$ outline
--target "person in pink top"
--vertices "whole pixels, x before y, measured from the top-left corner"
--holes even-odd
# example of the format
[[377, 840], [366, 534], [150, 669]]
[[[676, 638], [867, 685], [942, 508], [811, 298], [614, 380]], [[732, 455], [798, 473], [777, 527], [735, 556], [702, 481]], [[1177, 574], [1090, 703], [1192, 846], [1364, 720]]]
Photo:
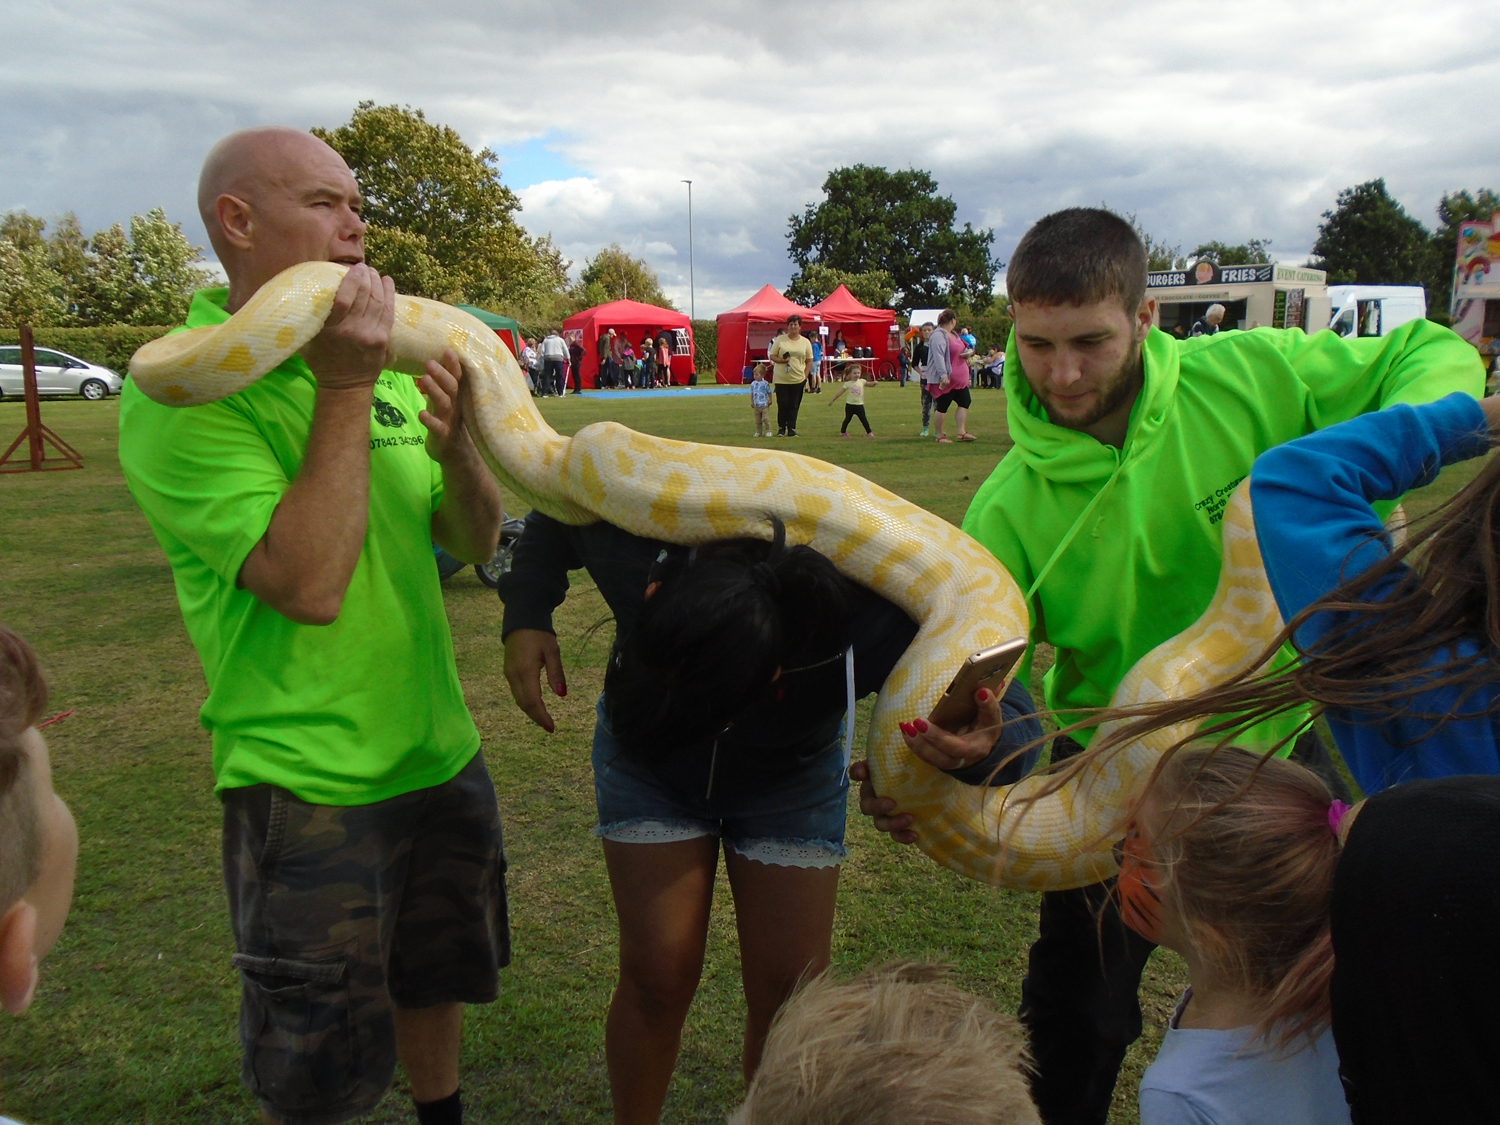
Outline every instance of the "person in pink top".
[[663, 328], [659, 330], [656, 340], [656, 346], [657, 386], [670, 386], [672, 381], [671, 373], [672, 343], [667, 329]]
[[[941, 335], [948, 350], [948, 369], [938, 386], [939, 393], [934, 400], [936, 442], [951, 444], [954, 440], [967, 442], [977, 440], [966, 429], [967, 414], [971, 403], [969, 357], [974, 352], [956, 330], [956, 312], [946, 308], [939, 316], [938, 329], [929, 342], [930, 349]], [[947, 412], [950, 406], [955, 407], [957, 432], [954, 438], [947, 437], [944, 432]]]

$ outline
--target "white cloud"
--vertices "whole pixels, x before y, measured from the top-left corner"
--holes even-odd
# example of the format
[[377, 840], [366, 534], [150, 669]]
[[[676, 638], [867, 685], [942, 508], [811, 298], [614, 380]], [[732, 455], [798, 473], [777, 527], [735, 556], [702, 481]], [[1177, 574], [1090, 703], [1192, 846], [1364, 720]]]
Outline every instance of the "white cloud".
[[608, 219], [614, 204], [614, 194], [601, 186], [597, 178], [578, 177], [570, 179], [547, 181], [517, 191], [530, 226], [535, 230], [538, 226], [533, 217], [540, 215], [555, 216], [561, 224], [571, 225]]
[[746, 228], [731, 231], [725, 230], [715, 233], [708, 244], [710, 249], [721, 257], [730, 258], [757, 253], [759, 249]]
[[337, 125], [361, 98], [412, 104], [499, 153], [545, 153], [574, 174], [524, 187], [522, 221], [578, 261], [613, 241], [646, 255], [679, 305], [688, 305], [685, 178], [692, 178], [698, 315], [734, 305], [765, 282], [786, 283], [786, 219], [816, 199], [828, 169], [855, 162], [929, 169], [958, 205], [958, 219], [996, 228], [995, 255], [1004, 261], [1029, 222], [1058, 206], [1107, 200], [1173, 243], [1270, 237], [1277, 255], [1294, 261], [1307, 252], [1338, 190], [1377, 175], [1425, 223], [1443, 190], [1499, 185], [1478, 99], [1500, 84], [1500, 26], [1479, 0], [1345, 4], [1280, 0], [1207, 6], [1178, 0], [950, 3], [917, 18], [909, 4], [833, 0], [818, 7], [815, 31], [788, 37], [787, 26], [806, 26], [805, 5], [665, 2], [460, 3], [419, 9], [389, 0], [312, 4], [267, 0], [234, 12], [179, 0], [119, 0], [112, 4], [10, 0], [5, 21], [11, 42], [67, 43], [67, 81], [39, 81], [35, 54], [12, 51], [0, 65], [0, 202], [50, 216], [72, 208], [90, 229], [160, 204], [200, 243], [206, 240], [191, 207], [198, 161], [224, 131], [261, 122]]

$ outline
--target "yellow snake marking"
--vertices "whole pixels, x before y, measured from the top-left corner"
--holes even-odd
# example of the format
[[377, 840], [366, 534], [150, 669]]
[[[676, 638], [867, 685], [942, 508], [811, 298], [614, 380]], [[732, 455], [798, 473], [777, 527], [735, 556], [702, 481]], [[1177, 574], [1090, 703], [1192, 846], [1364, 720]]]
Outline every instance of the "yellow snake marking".
[[[875, 704], [866, 748], [877, 788], [913, 815], [921, 849], [936, 861], [981, 881], [1035, 891], [1090, 884], [1116, 871], [1109, 846], [1089, 846], [1119, 814], [1135, 780], [1185, 731], [1166, 729], [1130, 745], [1031, 808], [1002, 854], [996, 843], [1015, 823], [1014, 796], [1034, 789], [1036, 778], [993, 791], [963, 785], [911, 755], [900, 736], [898, 721], [928, 714], [962, 660], [974, 651], [1030, 632], [1027, 606], [1014, 580], [987, 550], [947, 522], [841, 467], [784, 451], [719, 447], [652, 437], [610, 422], [591, 424], [569, 439], [555, 433], [537, 409], [517, 363], [495, 334], [459, 309], [426, 300], [400, 296], [391, 341], [395, 369], [415, 376], [452, 346], [463, 363], [471, 404], [466, 424], [497, 480], [527, 504], [573, 526], [605, 520], [635, 534], [690, 545], [738, 535], [767, 535], [770, 513], [787, 523], [789, 538], [827, 554], [845, 575], [898, 604], [919, 623], [918, 635], [887, 679]], [[345, 267], [308, 262], [283, 272], [257, 292], [228, 322], [157, 339], [135, 353], [129, 371], [142, 392], [163, 405], [204, 404], [234, 394], [294, 354], [322, 329]], [[1262, 569], [1250, 514], [1247, 481], [1234, 494], [1223, 521], [1225, 564], [1213, 602], [1197, 623], [1140, 660], [1115, 692], [1116, 704], [1180, 696], [1220, 682], [1249, 664], [1281, 627]]]
[[249, 372], [255, 366], [255, 360], [249, 348], [241, 343], [236, 343], [229, 348], [219, 362], [219, 366], [226, 371], [242, 374]]

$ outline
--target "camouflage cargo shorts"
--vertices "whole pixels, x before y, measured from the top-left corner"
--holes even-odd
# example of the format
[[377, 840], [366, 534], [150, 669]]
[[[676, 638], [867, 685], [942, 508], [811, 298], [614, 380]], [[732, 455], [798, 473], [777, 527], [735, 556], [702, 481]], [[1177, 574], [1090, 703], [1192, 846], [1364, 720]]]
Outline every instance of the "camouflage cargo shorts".
[[242, 984], [241, 1031], [244, 1082], [270, 1116], [285, 1125], [331, 1125], [366, 1113], [380, 1101], [391, 1080], [396, 1062], [393, 1007], [419, 1009], [445, 1003], [489, 1003], [498, 995], [498, 969], [510, 962], [504, 850], [497, 799], [481, 754], [449, 782], [369, 805], [341, 807], [308, 804], [280, 787], [261, 785], [223, 791], [223, 862]]

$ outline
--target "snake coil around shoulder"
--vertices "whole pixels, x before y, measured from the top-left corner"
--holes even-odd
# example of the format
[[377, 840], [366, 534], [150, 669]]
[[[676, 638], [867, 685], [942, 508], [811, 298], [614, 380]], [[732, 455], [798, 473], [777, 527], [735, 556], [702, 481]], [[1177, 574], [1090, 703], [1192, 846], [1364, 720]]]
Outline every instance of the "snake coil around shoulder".
[[[1100, 837], [1122, 813], [1134, 783], [1186, 730], [1162, 729], [1081, 772], [1062, 789], [1036, 801], [1018, 821], [1015, 797], [1035, 790], [1039, 778], [996, 789], [964, 785], [913, 756], [902, 741], [899, 721], [928, 714], [967, 655], [1030, 631], [1025, 598], [1005, 568], [977, 542], [945, 521], [842, 467], [784, 451], [713, 446], [650, 436], [611, 422], [592, 423], [570, 438], [556, 434], [538, 411], [515, 359], [493, 331], [462, 310], [430, 300], [399, 296], [391, 344], [396, 369], [415, 376], [451, 346], [464, 363], [469, 430], [498, 481], [525, 503], [573, 526], [603, 520], [641, 536], [689, 546], [732, 537], [766, 537], [768, 513], [784, 520], [788, 542], [807, 544], [829, 558], [843, 574], [902, 607], [919, 625], [918, 635], [879, 691], [866, 745], [876, 788], [914, 816], [919, 847], [935, 861], [984, 882], [1038, 891], [1091, 884], [1116, 872], [1111, 846]], [[193, 407], [236, 394], [298, 351], [321, 330], [346, 268], [332, 263], [306, 263], [286, 270], [265, 285], [226, 323], [161, 337], [138, 350], [130, 364], [131, 377], [143, 393], [164, 406]], [[1236, 492], [1224, 516], [1224, 566], [1214, 601], [1196, 624], [1142, 658], [1121, 684], [1112, 703], [1120, 706], [1185, 695], [1220, 682], [1249, 665], [1281, 628], [1280, 618], [1263, 572], [1250, 515], [1247, 480]]]

